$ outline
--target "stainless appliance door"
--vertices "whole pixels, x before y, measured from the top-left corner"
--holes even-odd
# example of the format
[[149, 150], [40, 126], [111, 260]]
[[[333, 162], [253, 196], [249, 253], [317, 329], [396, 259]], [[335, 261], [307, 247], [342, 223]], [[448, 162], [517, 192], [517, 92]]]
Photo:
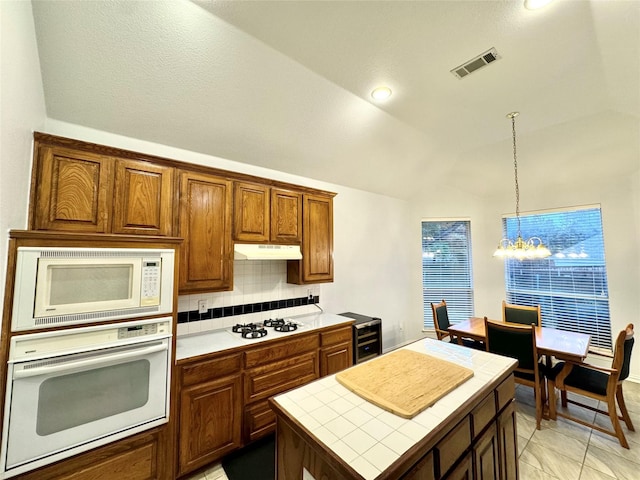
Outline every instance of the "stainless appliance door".
[[[168, 405], [169, 339], [162, 339], [153, 341], [9, 365], [9, 380], [11, 384], [7, 403], [10, 407], [7, 429], [5, 471], [52, 455], [58, 460], [131, 434], [131, 430], [144, 425], [142, 430], [167, 421]], [[49, 463], [52, 459], [37, 465]]]

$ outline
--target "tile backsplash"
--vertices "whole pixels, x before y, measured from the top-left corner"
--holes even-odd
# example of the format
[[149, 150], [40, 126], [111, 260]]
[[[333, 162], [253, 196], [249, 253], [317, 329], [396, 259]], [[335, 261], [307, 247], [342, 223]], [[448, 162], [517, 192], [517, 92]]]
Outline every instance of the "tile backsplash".
[[[287, 260], [250, 261], [238, 260], [234, 262], [234, 291], [222, 292], [198, 293], [178, 296], [178, 336], [229, 327], [239, 323], [257, 322], [270, 318], [279, 318], [308, 313], [314, 313], [319, 311], [316, 305], [319, 301], [321, 290], [320, 285], [295, 285], [286, 283]], [[205, 300], [207, 312], [202, 314], [198, 313], [198, 303]]]

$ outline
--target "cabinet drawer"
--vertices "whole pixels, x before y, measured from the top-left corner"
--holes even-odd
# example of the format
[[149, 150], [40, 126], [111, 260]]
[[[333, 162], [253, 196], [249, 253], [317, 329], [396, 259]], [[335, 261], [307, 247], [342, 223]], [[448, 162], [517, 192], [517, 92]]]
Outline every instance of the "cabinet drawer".
[[245, 404], [264, 399], [284, 391], [309, 382], [318, 378], [318, 359], [316, 351], [264, 366], [255, 368], [246, 372], [244, 382]]
[[352, 338], [352, 326], [342, 328], [333, 330], [326, 332], [320, 332], [320, 340], [321, 346], [328, 346], [344, 342], [351, 342]]
[[497, 387], [495, 391], [497, 407], [498, 411], [502, 410], [515, 396], [515, 383], [513, 373]]
[[476, 438], [483, 430], [494, 418], [496, 414], [496, 404], [494, 394], [492, 392], [471, 412], [472, 426], [473, 430], [472, 432], [473, 438]]
[[436, 449], [439, 455], [441, 473], [447, 472], [456, 462], [470, 445], [471, 443], [470, 417], [468, 415], [437, 444]]
[[314, 351], [319, 347], [319, 342], [318, 333], [313, 334], [289, 336], [286, 340], [275, 343], [270, 343], [266, 346], [253, 348], [245, 351], [245, 368], [249, 368], [266, 364], [271, 364], [276, 361], [297, 355]]
[[241, 372], [241, 353], [230, 355], [194, 362], [194, 363], [181, 366], [182, 378], [182, 385], [186, 386], [231, 374], [235, 374]]
[[270, 407], [267, 400], [263, 400], [245, 408], [244, 419], [244, 434], [245, 444], [256, 440], [275, 430], [276, 420], [276, 415]]

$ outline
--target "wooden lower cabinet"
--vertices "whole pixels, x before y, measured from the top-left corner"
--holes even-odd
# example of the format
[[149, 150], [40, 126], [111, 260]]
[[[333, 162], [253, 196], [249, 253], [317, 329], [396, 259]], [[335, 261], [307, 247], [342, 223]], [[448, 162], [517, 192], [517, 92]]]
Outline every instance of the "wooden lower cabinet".
[[255, 345], [199, 357], [193, 360], [182, 360], [176, 368], [179, 388], [178, 401], [179, 422], [178, 429], [178, 467], [177, 476], [181, 477], [212, 462], [217, 461], [230, 452], [274, 432], [276, 428], [276, 416], [269, 403], [270, 397], [317, 379], [321, 370], [330, 373], [351, 365], [351, 324], [347, 322], [338, 326], [259, 343]]
[[353, 351], [352, 328], [353, 327], [349, 326], [327, 332], [321, 333], [320, 338], [321, 347], [320, 352], [320, 376], [324, 376], [336, 373], [353, 365]]
[[242, 358], [240, 353], [214, 355], [179, 365], [176, 369], [179, 387], [178, 404], [178, 475], [183, 475], [218, 459], [241, 446], [242, 396], [241, 370]]
[[240, 376], [236, 375], [185, 388], [181, 391], [180, 400], [179, 463], [179, 474], [188, 472], [205, 465], [217, 459], [241, 446], [240, 430], [241, 418], [241, 383]]
[[51, 465], [19, 476], [21, 480], [153, 480], [172, 478], [170, 466], [166, 463], [169, 456], [161, 446], [165, 440], [163, 437], [166, 427], [160, 427], [105, 446]]
[[435, 480], [435, 463], [433, 451], [429, 453], [419, 461], [417, 465], [412, 468], [406, 475], [402, 477], [402, 480]]

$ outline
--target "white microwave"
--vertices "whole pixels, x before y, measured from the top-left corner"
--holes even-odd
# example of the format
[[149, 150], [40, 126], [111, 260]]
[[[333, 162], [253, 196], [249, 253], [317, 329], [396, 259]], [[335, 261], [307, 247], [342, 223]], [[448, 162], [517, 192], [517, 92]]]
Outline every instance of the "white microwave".
[[102, 248], [19, 247], [17, 253], [12, 319], [12, 331], [22, 331], [50, 327], [162, 314], [171, 314], [173, 310], [174, 249]]

